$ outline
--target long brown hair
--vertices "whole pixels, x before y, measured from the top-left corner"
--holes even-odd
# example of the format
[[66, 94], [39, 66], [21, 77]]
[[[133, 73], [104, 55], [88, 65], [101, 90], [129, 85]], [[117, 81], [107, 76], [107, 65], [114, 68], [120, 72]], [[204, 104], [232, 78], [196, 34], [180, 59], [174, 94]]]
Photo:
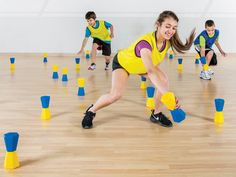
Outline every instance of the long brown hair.
[[[185, 45], [180, 39], [178, 33], [178, 31], [176, 31], [172, 38], [171, 36], [170, 43], [171, 47], [175, 49], [176, 51], [180, 53], [185, 53], [183, 52], [189, 50], [194, 40], [195, 34], [195, 29], [193, 29], [190, 35], [186, 41]], [[159, 16], [156, 22], [157, 25], [159, 23], [161, 25], [163, 23], [166, 18], [172, 18], [178, 22], [179, 20], [177, 16], [174, 12], [170, 11], [163, 11]]]

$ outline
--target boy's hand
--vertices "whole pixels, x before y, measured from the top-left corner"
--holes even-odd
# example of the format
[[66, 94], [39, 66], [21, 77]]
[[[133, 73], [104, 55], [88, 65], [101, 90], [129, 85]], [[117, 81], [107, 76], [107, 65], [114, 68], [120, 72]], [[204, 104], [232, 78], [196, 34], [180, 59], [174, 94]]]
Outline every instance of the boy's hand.
[[77, 54], [77, 55], [81, 56], [84, 52], [84, 50], [80, 50]]
[[221, 51], [222, 56], [225, 57], [228, 55], [223, 51]]
[[111, 38], [114, 38], [114, 34], [112, 32], [110, 35]]

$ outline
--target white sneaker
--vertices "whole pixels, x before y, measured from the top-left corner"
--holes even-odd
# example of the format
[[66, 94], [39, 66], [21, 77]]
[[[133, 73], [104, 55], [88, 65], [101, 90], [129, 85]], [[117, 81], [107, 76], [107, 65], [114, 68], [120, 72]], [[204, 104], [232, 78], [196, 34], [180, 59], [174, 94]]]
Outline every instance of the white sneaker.
[[96, 68], [96, 64], [92, 64], [94, 65], [89, 66], [88, 70], [95, 70]]
[[214, 71], [213, 70], [209, 68], [208, 70], [208, 74], [211, 75], [215, 74], [214, 73]]
[[209, 71], [201, 71], [200, 76], [201, 79], [206, 80], [211, 80], [211, 78], [208, 72]]
[[109, 66], [107, 64], [105, 67], [105, 70], [109, 70]]

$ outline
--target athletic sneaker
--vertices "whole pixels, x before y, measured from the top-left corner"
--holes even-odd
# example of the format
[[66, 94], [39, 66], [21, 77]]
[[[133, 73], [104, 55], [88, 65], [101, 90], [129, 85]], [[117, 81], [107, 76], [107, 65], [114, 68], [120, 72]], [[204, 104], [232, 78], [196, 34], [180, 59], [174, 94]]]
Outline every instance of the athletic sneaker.
[[96, 68], [96, 64], [92, 63], [91, 66], [89, 66], [88, 70], [95, 70]]
[[201, 71], [200, 76], [201, 79], [206, 80], [211, 80], [211, 76], [209, 75], [208, 71]]
[[172, 122], [161, 112], [157, 114], [154, 114], [154, 109], [151, 114], [150, 119], [151, 122], [160, 124], [161, 126], [168, 127], [172, 127]]
[[89, 129], [93, 127], [93, 123], [92, 122], [94, 118], [96, 115], [97, 114], [90, 111], [87, 111], [94, 105], [91, 105], [86, 111], [84, 114], [85, 114], [85, 115], [82, 121], [82, 127], [85, 129]]
[[109, 62], [106, 62], [105, 65], [105, 70], [109, 70]]
[[214, 71], [213, 70], [209, 68], [208, 70], [208, 74], [211, 75], [215, 74], [214, 73]]
[[109, 65], [106, 65], [105, 68], [105, 70], [109, 70]]

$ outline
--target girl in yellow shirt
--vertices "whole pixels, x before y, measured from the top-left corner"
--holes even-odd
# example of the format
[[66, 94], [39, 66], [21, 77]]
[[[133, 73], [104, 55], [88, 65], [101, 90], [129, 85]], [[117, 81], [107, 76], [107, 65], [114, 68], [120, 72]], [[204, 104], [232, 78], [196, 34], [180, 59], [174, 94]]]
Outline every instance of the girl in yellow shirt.
[[[161, 112], [160, 108], [161, 104], [162, 104], [160, 100], [162, 95], [168, 92], [168, 78], [160, 68], [159, 65], [164, 58], [167, 51], [169, 47], [171, 47], [181, 54], [188, 50], [191, 46], [195, 35], [195, 31], [193, 31], [187, 40], [185, 45], [183, 44], [178, 35], [177, 29], [179, 20], [175, 13], [171, 11], [163, 11], [159, 16], [156, 22], [156, 31], [147, 34], [141, 37], [132, 44], [127, 48], [118, 52], [118, 54], [114, 57], [112, 66], [113, 70], [112, 75], [112, 87], [110, 93], [103, 95], [97, 100], [95, 104], [90, 106], [85, 113], [85, 115], [82, 121], [82, 127], [86, 129], [92, 128], [93, 124], [92, 122], [98, 110], [111, 104], [120, 99], [124, 92], [127, 81], [130, 74], [134, 74], [145, 75], [149, 78], [157, 90], [155, 96], [155, 108], [152, 112], [150, 119], [153, 123], [158, 123], [163, 126], [168, 127], [172, 127], [172, 122]], [[177, 107], [179, 106], [177, 103]]]

